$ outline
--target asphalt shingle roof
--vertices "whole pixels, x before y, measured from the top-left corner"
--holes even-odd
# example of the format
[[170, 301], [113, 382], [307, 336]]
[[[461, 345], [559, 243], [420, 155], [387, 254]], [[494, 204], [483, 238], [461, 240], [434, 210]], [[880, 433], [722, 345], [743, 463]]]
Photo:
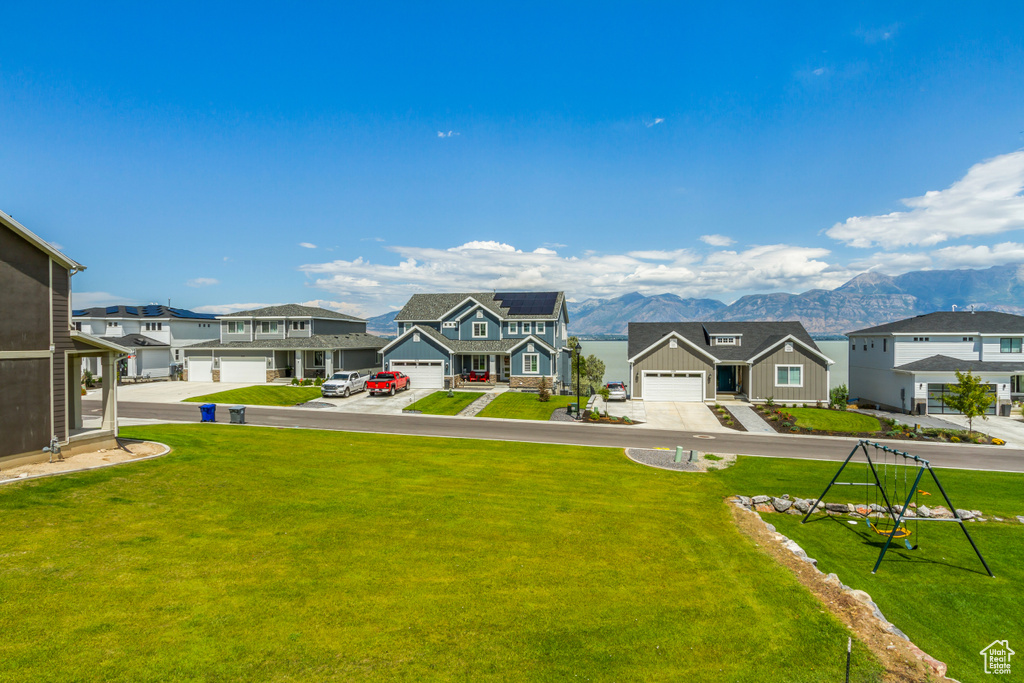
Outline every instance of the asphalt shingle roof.
[[204, 342], [186, 347], [190, 349], [202, 348], [207, 349], [256, 349], [301, 350], [366, 349], [381, 349], [388, 343], [387, 339], [364, 333], [351, 333], [342, 335], [314, 335], [310, 337], [300, 337], [281, 339], [264, 339], [249, 341], [242, 341], [222, 342], [218, 340]]
[[106, 318], [151, 318], [213, 320], [218, 317], [212, 314], [197, 313], [189, 310], [158, 305], [135, 306], [119, 305], [120, 306], [98, 307], [74, 310], [71, 314], [75, 317]]
[[915, 372], [952, 372], [958, 370], [962, 372], [971, 371], [976, 372], [1011, 373], [1024, 372], [1024, 359], [1018, 362], [1007, 362], [1003, 361], [989, 362], [973, 360], [967, 361], [941, 355], [936, 355], [895, 367], [896, 370]]
[[556, 295], [552, 309], [549, 313], [529, 315], [510, 315], [508, 307], [501, 306], [501, 302], [495, 299], [495, 292], [479, 292], [475, 293], [444, 293], [414, 294], [395, 318], [396, 322], [436, 321], [470, 297], [502, 319], [509, 320], [557, 319], [565, 301], [564, 292], [552, 292]]
[[855, 331], [847, 334], [933, 333], [948, 333], [952, 334], [975, 333], [979, 334], [994, 333], [1024, 333], [1024, 316], [992, 311], [941, 311], [909, 318]]
[[[720, 361], [746, 361], [778, 343], [784, 338], [791, 335], [820, 353], [819, 349], [799, 321], [763, 321], [759, 322], [722, 322], [628, 323], [628, 358], [634, 357], [670, 333], [675, 332]], [[742, 335], [739, 345], [710, 346], [710, 338], [714, 336], [731, 336]]]
[[118, 337], [109, 336], [100, 338], [106, 341], [129, 348], [142, 347], [167, 347], [170, 345], [140, 334], [130, 334]]
[[306, 317], [344, 320], [360, 322], [365, 322], [364, 319], [323, 308], [306, 306], [295, 304], [272, 306], [226, 314], [219, 316], [221, 318], [279, 317]]

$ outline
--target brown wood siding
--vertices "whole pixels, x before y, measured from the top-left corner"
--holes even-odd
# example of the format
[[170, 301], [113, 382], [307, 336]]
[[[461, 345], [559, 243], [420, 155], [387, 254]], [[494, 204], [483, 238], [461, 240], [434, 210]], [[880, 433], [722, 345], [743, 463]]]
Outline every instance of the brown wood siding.
[[[782, 343], [777, 350], [758, 359], [751, 369], [751, 391], [749, 397], [756, 400], [771, 397], [776, 401], [799, 402], [828, 401], [828, 383], [827, 364], [819, 358], [807, 352], [800, 345], [793, 343], [793, 352], [786, 352]], [[803, 365], [803, 387], [775, 387], [776, 365]]]
[[0, 350], [6, 351], [23, 350], [43, 351], [48, 349], [50, 344], [49, 297], [49, 256], [5, 226], [0, 225], [0, 308], [4, 318], [0, 328]]
[[52, 434], [50, 416], [50, 360], [45, 359], [16, 359], [0, 360], [0, 386], [3, 390], [0, 394], [0, 433], [3, 437], [0, 441], [0, 457], [38, 451], [48, 445]]
[[68, 436], [66, 427], [67, 405], [69, 386], [77, 387], [77, 383], [69, 379], [65, 353], [74, 349], [70, 332], [69, 308], [70, 292], [70, 276], [66, 268], [53, 261], [52, 266], [53, 340], [54, 344], [53, 369], [54, 415], [54, 432], [59, 440], [66, 440]]
[[706, 375], [706, 396], [710, 398], [715, 395], [715, 374], [713, 362], [680, 340], [676, 349], [670, 348], [668, 339], [661, 342], [656, 348], [634, 361], [631, 393], [635, 397], [643, 397], [643, 371], [704, 371]]

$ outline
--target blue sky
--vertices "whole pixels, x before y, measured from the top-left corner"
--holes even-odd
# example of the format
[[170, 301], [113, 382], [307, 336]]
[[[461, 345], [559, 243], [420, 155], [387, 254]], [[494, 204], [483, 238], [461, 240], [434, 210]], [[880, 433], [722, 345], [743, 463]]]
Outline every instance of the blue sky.
[[215, 312], [259, 304], [313, 301], [348, 312], [376, 314], [401, 305], [413, 291], [559, 288], [576, 299], [638, 291], [731, 299], [753, 291], [795, 291], [839, 285], [857, 273], [1024, 263], [1024, 4], [1007, 2], [976, 8], [957, 3], [860, 3], [847, 8], [800, 2], [781, 9], [758, 3], [575, 4], [325, 5], [108, 3], [103, 9], [33, 2], [5, 8], [0, 56], [0, 208], [90, 268], [75, 278], [76, 305], [161, 302]]

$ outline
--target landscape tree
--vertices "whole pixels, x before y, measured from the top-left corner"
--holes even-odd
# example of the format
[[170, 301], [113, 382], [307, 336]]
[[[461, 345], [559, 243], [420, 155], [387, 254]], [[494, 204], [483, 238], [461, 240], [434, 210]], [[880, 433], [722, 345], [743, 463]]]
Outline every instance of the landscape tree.
[[842, 384], [832, 389], [830, 393], [830, 403], [829, 408], [837, 410], [846, 410], [849, 397], [849, 391], [846, 384]]
[[538, 388], [538, 400], [541, 402], [548, 402], [551, 395], [548, 383], [546, 377], [541, 377], [540, 382]]
[[994, 399], [989, 390], [989, 386], [983, 382], [980, 376], [974, 376], [971, 371], [964, 373], [956, 371], [958, 383], [948, 385], [946, 392], [941, 398], [946, 406], [960, 413], [968, 419], [969, 427], [969, 434], [973, 434], [973, 419], [977, 417], [987, 419], [985, 412]]
[[608, 410], [608, 406], [610, 394], [610, 391], [607, 386], [601, 386], [597, 391], [603, 400], [605, 409], [604, 412], [604, 416], [607, 417], [609, 416]]
[[604, 362], [596, 356], [592, 354], [586, 357], [586, 367], [585, 365], [586, 378], [592, 391], [596, 392], [602, 387], [606, 368]]

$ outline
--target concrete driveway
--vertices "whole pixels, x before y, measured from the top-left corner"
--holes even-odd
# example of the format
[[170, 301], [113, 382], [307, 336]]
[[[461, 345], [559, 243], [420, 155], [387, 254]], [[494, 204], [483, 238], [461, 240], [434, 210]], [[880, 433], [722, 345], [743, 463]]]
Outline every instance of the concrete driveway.
[[697, 402], [644, 402], [647, 420], [643, 426], [647, 428], [671, 430], [681, 430], [701, 432], [728, 432], [732, 431], [723, 427], [705, 404]]
[[[118, 402], [176, 403], [185, 399], [213, 393], [254, 386], [252, 383], [190, 382], [168, 381], [149, 382], [151, 383], [120, 385], [117, 389]], [[98, 398], [100, 390], [94, 390]]]
[[367, 392], [362, 392], [353, 395], [348, 398], [322, 398], [316, 400], [334, 405], [336, 410], [343, 412], [371, 414], [378, 415], [401, 414], [403, 410], [416, 401], [437, 391], [437, 389], [410, 389], [406, 391], [397, 392], [395, 396], [382, 395], [372, 396]]

